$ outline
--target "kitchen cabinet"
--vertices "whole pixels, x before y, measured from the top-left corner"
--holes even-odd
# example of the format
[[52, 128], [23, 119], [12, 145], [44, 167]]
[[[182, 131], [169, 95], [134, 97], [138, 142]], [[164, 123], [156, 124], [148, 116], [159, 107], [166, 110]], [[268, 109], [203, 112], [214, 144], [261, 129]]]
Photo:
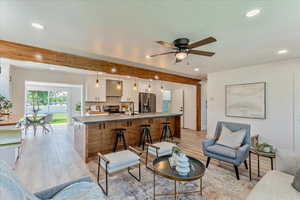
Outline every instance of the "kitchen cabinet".
[[90, 78], [86, 80], [86, 101], [106, 101], [106, 80], [104, 79], [99, 79], [99, 87], [96, 87], [96, 78]]

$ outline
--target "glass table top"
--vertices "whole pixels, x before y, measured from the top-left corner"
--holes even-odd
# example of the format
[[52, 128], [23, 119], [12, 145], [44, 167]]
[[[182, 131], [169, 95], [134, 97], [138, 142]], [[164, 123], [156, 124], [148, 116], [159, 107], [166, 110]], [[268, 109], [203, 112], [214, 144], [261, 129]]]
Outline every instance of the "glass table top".
[[165, 155], [167, 156], [163, 156], [156, 158], [153, 162], [153, 167], [156, 173], [162, 176], [173, 180], [184, 181], [188, 181], [195, 180], [201, 178], [204, 174], [205, 170], [205, 166], [202, 162], [197, 159], [187, 155], [187, 156], [189, 160], [190, 168], [190, 172], [186, 175], [181, 175], [177, 172], [175, 167], [171, 167], [170, 164], [169, 159], [172, 155]]

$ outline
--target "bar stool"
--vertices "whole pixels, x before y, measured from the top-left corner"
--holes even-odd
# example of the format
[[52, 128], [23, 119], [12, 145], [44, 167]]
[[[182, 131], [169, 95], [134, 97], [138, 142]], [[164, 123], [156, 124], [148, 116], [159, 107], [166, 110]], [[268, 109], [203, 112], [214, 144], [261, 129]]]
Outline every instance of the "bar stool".
[[128, 147], [127, 146], [126, 139], [124, 134], [126, 130], [125, 128], [118, 128], [113, 130], [116, 132], [116, 138], [113, 151], [116, 152], [119, 140], [120, 140], [120, 143], [123, 139], [123, 144], [125, 151]]
[[152, 125], [148, 124], [142, 124], [141, 127], [142, 128], [141, 133], [140, 142], [140, 146], [142, 146], [143, 151], [144, 149], [144, 147], [147, 139], [147, 143], [148, 143], [152, 144], [152, 140], [150, 131], [149, 127]]
[[171, 132], [170, 126], [170, 122], [164, 122], [160, 124], [164, 125], [163, 126], [161, 137], [160, 136], [160, 141], [165, 140], [169, 138], [173, 139], [173, 136]]

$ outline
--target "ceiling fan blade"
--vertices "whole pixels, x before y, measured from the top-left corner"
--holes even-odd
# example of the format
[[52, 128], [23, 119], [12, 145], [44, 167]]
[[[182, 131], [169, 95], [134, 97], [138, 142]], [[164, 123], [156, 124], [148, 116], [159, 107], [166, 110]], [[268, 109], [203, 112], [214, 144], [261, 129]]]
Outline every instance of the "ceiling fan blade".
[[167, 48], [177, 48], [171, 43], [170, 43], [162, 41], [157, 41], [155, 42]]
[[190, 54], [200, 55], [205, 56], [212, 56], [216, 53], [212, 52], [205, 51], [195, 50], [190, 50], [189, 53]]
[[150, 57], [154, 57], [164, 55], [172, 54], [173, 53], [177, 53], [175, 52], [166, 52], [164, 53], [157, 54], [151, 55], [150, 56]]
[[208, 37], [208, 38], [201, 40], [197, 42], [191, 44], [186, 47], [190, 49], [205, 45], [210, 43], [218, 41], [216, 39], [212, 37]]

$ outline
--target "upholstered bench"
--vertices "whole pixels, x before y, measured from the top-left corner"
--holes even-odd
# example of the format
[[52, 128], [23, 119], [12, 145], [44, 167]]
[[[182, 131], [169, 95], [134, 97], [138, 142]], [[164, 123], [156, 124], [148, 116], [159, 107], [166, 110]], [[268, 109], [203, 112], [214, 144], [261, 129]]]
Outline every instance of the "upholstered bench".
[[148, 169], [152, 169], [148, 167], [148, 155], [149, 153], [154, 156], [156, 157], [165, 156], [163, 155], [168, 155], [172, 154], [172, 151], [173, 147], [178, 146], [174, 143], [170, 142], [163, 141], [165, 142], [154, 143], [156, 144], [151, 144], [147, 143], [146, 162], [146, 166]]
[[[108, 175], [115, 172], [122, 170], [127, 168], [129, 174], [139, 181], [141, 180], [140, 156], [142, 153], [129, 146], [129, 150], [125, 150], [117, 152], [115, 152], [103, 155], [100, 153], [98, 153], [99, 158], [98, 159], [98, 176], [97, 180], [100, 187], [105, 194], [108, 195]], [[100, 183], [99, 179], [100, 175], [100, 168], [102, 168], [105, 170], [105, 174], [106, 186], [104, 190], [103, 186]], [[139, 169], [139, 176], [137, 177], [133, 175], [130, 171], [131, 166], [132, 167], [136, 165], [138, 165]]]

